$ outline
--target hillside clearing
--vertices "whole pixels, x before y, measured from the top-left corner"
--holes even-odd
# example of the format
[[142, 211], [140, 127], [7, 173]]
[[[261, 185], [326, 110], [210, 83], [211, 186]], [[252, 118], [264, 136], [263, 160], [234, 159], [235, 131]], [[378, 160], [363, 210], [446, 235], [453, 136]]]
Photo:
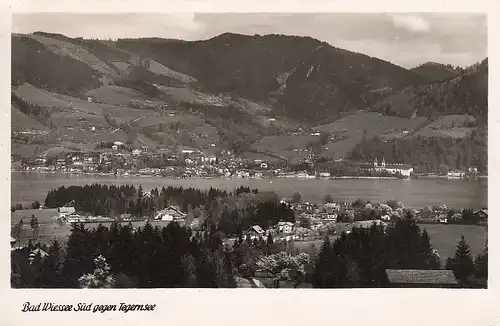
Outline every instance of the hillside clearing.
[[115, 70], [86, 49], [80, 46], [67, 42], [39, 35], [32, 34], [28, 36], [43, 44], [50, 50], [57, 54], [69, 56], [78, 61], [85, 63], [93, 69], [103, 74], [114, 78], [118, 78], [118, 74]]
[[14, 90], [14, 94], [25, 101], [34, 104], [53, 108], [57, 108], [80, 111], [89, 113], [102, 114], [102, 110], [111, 106], [96, 103], [92, 103], [75, 97], [54, 93], [40, 89], [28, 83], [25, 83]]
[[141, 102], [149, 101], [152, 103], [162, 103], [161, 101], [152, 98], [136, 90], [129, 88], [118, 86], [104, 86], [89, 91], [84, 95], [93, 97], [96, 101], [108, 104], [115, 105], [121, 105], [126, 106], [130, 104], [132, 99]]
[[154, 60], [149, 60], [149, 65], [148, 70], [149, 70], [154, 73], [159, 75], [163, 75], [180, 81], [186, 83], [194, 83], [198, 81], [196, 79], [192, 77], [173, 70], [169, 68]]

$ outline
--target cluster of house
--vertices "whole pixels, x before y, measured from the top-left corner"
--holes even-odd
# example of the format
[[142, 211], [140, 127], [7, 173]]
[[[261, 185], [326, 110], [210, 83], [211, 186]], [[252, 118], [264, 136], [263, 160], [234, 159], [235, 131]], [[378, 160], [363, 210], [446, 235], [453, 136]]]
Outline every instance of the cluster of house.
[[285, 241], [296, 240], [299, 238], [298, 235], [294, 234], [294, 223], [290, 222], [281, 221], [275, 225], [265, 230], [259, 225], [253, 225], [247, 230], [243, 233], [243, 240], [249, 240], [262, 239], [266, 242], [270, 234], [272, 236], [274, 241]]

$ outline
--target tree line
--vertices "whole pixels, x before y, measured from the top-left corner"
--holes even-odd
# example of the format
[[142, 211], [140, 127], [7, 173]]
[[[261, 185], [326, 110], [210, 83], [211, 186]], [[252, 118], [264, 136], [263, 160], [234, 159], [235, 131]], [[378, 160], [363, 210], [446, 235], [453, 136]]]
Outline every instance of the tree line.
[[91, 284], [100, 284], [92, 278], [100, 277], [95, 273], [99, 266], [106, 265], [105, 271], [108, 285], [103, 287], [128, 288], [165, 288], [172, 287], [229, 288], [236, 287], [230, 257], [224, 252], [222, 242], [216, 233], [212, 234], [206, 233], [201, 236], [193, 236], [190, 230], [174, 222], [163, 228], [155, 227], [148, 223], [135, 231], [131, 224], [125, 225], [114, 224], [109, 228], [100, 225], [96, 228], [91, 230], [85, 228], [84, 224], [73, 224], [65, 250], [57, 240], [53, 241], [50, 247], [37, 247], [47, 250], [48, 256], [42, 257], [39, 252], [30, 263], [29, 254], [35, 247], [28, 247], [13, 251], [11, 283], [13, 287], [42, 288], [70, 288], [87, 287]]
[[17, 107], [20, 111], [32, 117], [36, 120], [45, 125], [51, 127], [51, 117], [50, 108], [46, 106], [39, 105], [28, 102], [23, 99], [19, 97], [14, 93], [11, 93], [11, 103]]
[[[443, 266], [440, 258], [431, 245], [429, 236], [425, 229], [421, 230], [412, 217], [408, 216], [403, 219], [396, 221], [385, 229], [383, 226], [374, 225], [368, 229], [355, 228], [348, 234], [344, 232], [332, 243], [326, 238], [318, 254], [314, 268], [313, 285], [317, 288], [369, 287], [384, 287], [388, 286], [385, 269], [409, 269], [432, 270], [441, 269]], [[475, 261], [470, 253], [470, 250], [463, 237], [457, 248], [455, 256], [448, 259], [444, 267], [453, 271], [460, 284], [465, 287], [485, 287], [487, 278], [487, 251], [477, 257]]]
[[173, 187], [174, 186], [162, 187], [160, 191], [155, 187], [147, 196], [140, 185], [137, 189], [131, 185], [118, 186], [112, 185], [91, 184], [93, 185], [73, 186], [67, 187], [63, 186], [49, 191], [45, 200], [45, 206], [49, 208], [55, 208], [63, 206], [68, 203], [74, 201], [75, 210], [96, 215], [104, 215], [108, 216], [113, 215], [127, 213], [137, 216], [148, 216], [154, 213], [155, 210], [162, 209], [167, 205], [175, 204], [181, 206], [182, 210], [187, 211], [189, 206], [197, 206], [209, 204], [215, 198], [228, 196], [227, 191], [211, 188], [206, 191], [193, 188]]
[[137, 189], [130, 185], [121, 186], [93, 184], [93, 185], [62, 187], [48, 191], [45, 201], [45, 206], [49, 208], [58, 208], [72, 202], [76, 211], [96, 215], [109, 216], [115, 216], [123, 214], [129, 214], [136, 217], [154, 217], [156, 212], [171, 205], [179, 206], [180, 210], [189, 214], [186, 223], [190, 223], [194, 218], [199, 218], [203, 227], [208, 229], [212, 223], [217, 230], [221, 231], [225, 234], [237, 236], [254, 224], [266, 228], [274, 225], [280, 221], [295, 221], [295, 214], [287, 205], [281, 204], [275, 194], [259, 193], [257, 189], [241, 186], [232, 192], [211, 188], [207, 190], [170, 186], [152, 189], [149, 193], [144, 192], [140, 185]]

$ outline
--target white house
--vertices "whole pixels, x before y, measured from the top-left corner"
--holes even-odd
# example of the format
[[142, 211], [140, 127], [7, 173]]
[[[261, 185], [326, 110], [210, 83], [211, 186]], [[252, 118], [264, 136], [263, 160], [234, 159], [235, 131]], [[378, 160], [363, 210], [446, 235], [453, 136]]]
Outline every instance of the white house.
[[477, 167], [475, 166], [471, 166], [468, 168], [468, 172], [471, 173], [477, 173], [478, 171]]
[[447, 174], [447, 178], [454, 178], [452, 179], [459, 178], [463, 178], [465, 176], [465, 172], [458, 170], [452, 170], [454, 171], [449, 171]]
[[134, 156], [138, 156], [141, 155], [142, 151], [139, 149], [133, 149], [132, 151], [132, 155]]
[[185, 148], [181, 150], [181, 153], [184, 154], [191, 154], [195, 152], [196, 151], [195, 149]]
[[320, 172], [319, 175], [321, 177], [329, 177], [331, 176], [330, 172]]
[[183, 220], [186, 218], [187, 214], [184, 213], [177, 208], [172, 206], [170, 206], [160, 211], [155, 215], [155, 219], [157, 220], [168, 221], [178, 221]]
[[266, 169], [268, 168], [268, 164], [264, 162], [260, 164], [260, 168], [265, 169]]
[[290, 222], [278, 222], [278, 228], [279, 232], [286, 233], [292, 233], [294, 224]]
[[70, 215], [75, 213], [75, 208], [72, 206], [62, 206], [64, 207], [59, 207], [58, 210], [59, 214], [59, 218], [64, 218]]

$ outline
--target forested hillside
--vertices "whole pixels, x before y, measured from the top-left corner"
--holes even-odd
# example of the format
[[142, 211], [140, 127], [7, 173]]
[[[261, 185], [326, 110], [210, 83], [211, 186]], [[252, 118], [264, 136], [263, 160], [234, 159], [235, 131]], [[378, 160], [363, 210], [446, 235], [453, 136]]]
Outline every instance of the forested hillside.
[[437, 116], [449, 114], [469, 114], [486, 120], [488, 108], [488, 60], [484, 59], [479, 65], [465, 71], [465, 73], [457, 77], [442, 82], [425, 84], [414, 87], [408, 87], [386, 98], [373, 106], [373, 110], [379, 111], [389, 115], [394, 115], [404, 117], [410, 117], [414, 115], [423, 116], [427, 117], [431, 119]]
[[233, 93], [273, 104], [275, 108], [290, 116], [314, 122], [324, 119], [338, 117], [339, 113], [363, 108], [383, 94], [405, 86], [418, 84], [423, 81], [417, 74], [379, 59], [333, 47], [326, 43], [307, 37], [286, 36], [282, 35], [250, 36], [227, 33], [205, 41], [190, 42], [154, 39], [121, 39], [116, 43], [118, 47], [142, 56], [149, 56], [171, 68], [195, 77], [210, 91]]
[[464, 72], [464, 69], [460, 67], [454, 67], [450, 65], [445, 65], [433, 62], [427, 62], [423, 64], [416, 67], [410, 70], [423, 77], [427, 82], [437, 82], [456, 77]]

